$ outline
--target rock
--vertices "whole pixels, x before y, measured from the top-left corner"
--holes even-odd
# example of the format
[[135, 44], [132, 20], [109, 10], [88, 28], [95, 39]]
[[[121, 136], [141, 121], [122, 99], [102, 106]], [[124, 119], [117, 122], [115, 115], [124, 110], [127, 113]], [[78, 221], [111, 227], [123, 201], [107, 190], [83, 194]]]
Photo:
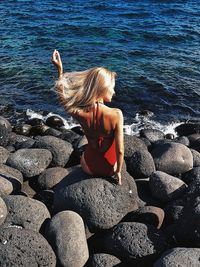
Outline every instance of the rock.
[[71, 154], [73, 150], [72, 145], [66, 141], [63, 141], [62, 139], [52, 136], [45, 136], [41, 137], [37, 137], [34, 147], [47, 149], [51, 151], [52, 155], [53, 155], [52, 166], [57, 166], [64, 167], [68, 161]]
[[162, 131], [155, 129], [142, 129], [140, 132], [140, 136], [143, 137], [147, 138], [151, 143], [156, 142], [156, 141], [164, 139], [164, 133]]
[[5, 148], [0, 146], [0, 164], [5, 163], [6, 163], [7, 160], [9, 156], [10, 152]]
[[24, 124], [20, 125], [16, 126], [18, 127], [14, 127], [14, 132], [20, 135], [29, 136], [32, 128], [32, 126], [27, 124]]
[[6, 174], [8, 176], [12, 177], [16, 179], [22, 184], [23, 182], [23, 177], [22, 173], [18, 170], [9, 166], [2, 164], [0, 164], [0, 176], [2, 173], [2, 175]]
[[52, 167], [54, 168], [49, 168], [44, 171], [38, 178], [38, 183], [41, 189], [41, 190], [50, 189], [54, 187], [57, 184], [65, 177], [69, 174], [70, 171], [71, 170], [60, 167]]
[[135, 211], [129, 213], [124, 217], [123, 221], [130, 222], [140, 222], [146, 224], [154, 225], [159, 230], [163, 222], [165, 214], [164, 213], [163, 209], [162, 209], [158, 207], [150, 206], [146, 206], [140, 208]]
[[74, 146], [78, 141], [79, 139], [80, 141], [81, 137], [79, 134], [77, 134], [71, 130], [69, 129], [67, 129], [63, 128], [65, 129], [61, 129], [59, 130], [63, 133], [60, 136], [60, 138], [70, 143]]
[[169, 200], [175, 199], [179, 197], [186, 192], [187, 185], [181, 180], [178, 178], [172, 176], [160, 171], [157, 171], [151, 175], [150, 178], [149, 184], [152, 195], [160, 200], [164, 202], [167, 201], [171, 201]]
[[165, 138], [168, 139], [173, 140], [175, 138], [174, 134], [170, 133], [169, 133], [165, 135]]
[[11, 196], [7, 196], [3, 197], [8, 209], [8, 214], [5, 221], [5, 224], [13, 226], [13, 225], [17, 226], [21, 226], [22, 228], [29, 229], [39, 232], [39, 231], [43, 225], [50, 217], [49, 211], [43, 203], [34, 199], [19, 195], [9, 195]]
[[32, 126], [40, 125], [44, 125], [44, 121], [42, 119], [36, 118], [30, 118], [32, 119], [28, 119], [26, 123]]
[[30, 183], [29, 179], [28, 181], [25, 181], [22, 186], [21, 191], [22, 194], [28, 197], [33, 198], [36, 193], [36, 190], [33, 189], [30, 184]]
[[[119, 266], [121, 267], [122, 265], [120, 264], [121, 262], [118, 258], [112, 255], [104, 253], [98, 253], [90, 255], [89, 259], [86, 265], [86, 267], [106, 267]], [[123, 266], [125, 267], [125, 265]]]
[[8, 151], [12, 153], [16, 151], [14, 146], [10, 145], [9, 145], [5, 147]]
[[190, 149], [193, 157], [193, 166], [196, 167], [200, 167], [200, 153], [197, 151], [193, 149]]
[[178, 134], [178, 135], [183, 136], [187, 136], [193, 134], [200, 133], [200, 124], [198, 123], [184, 123], [186, 124], [182, 124], [176, 127], [175, 130]]
[[16, 134], [15, 139], [15, 144], [23, 142], [30, 140], [33, 140], [31, 139], [33, 138], [22, 135]]
[[12, 127], [9, 121], [5, 118], [1, 116], [0, 117], [0, 127], [3, 126], [10, 132], [12, 131]]
[[199, 267], [200, 249], [200, 248], [191, 248], [177, 247], [168, 250], [162, 254], [160, 258], [154, 263], [153, 267], [173, 267], [177, 266], [186, 267], [190, 266], [193, 267]]
[[66, 210], [72, 210], [76, 212], [81, 216], [91, 232], [95, 232], [101, 229], [109, 229], [115, 225], [130, 211], [137, 209], [138, 205], [137, 206], [138, 197], [136, 185], [132, 177], [125, 171], [122, 172], [122, 186], [117, 185], [110, 177], [100, 178], [93, 178], [84, 173], [80, 167], [77, 167], [56, 186], [54, 197], [54, 204], [55, 212]]
[[11, 132], [11, 130], [9, 126], [8, 128], [5, 122], [4, 124], [5, 119], [2, 117], [0, 117], [0, 146], [6, 147], [9, 141], [10, 136]]
[[149, 177], [154, 171], [155, 173], [155, 166], [154, 161], [150, 153], [146, 150], [142, 151], [135, 151], [131, 157], [128, 170], [129, 170], [129, 172], [135, 179], [140, 178]]
[[58, 137], [62, 134], [61, 133], [59, 130], [52, 128], [48, 128], [44, 133], [44, 135]]
[[198, 140], [200, 140], [200, 133], [198, 134], [192, 134], [188, 136], [188, 138], [190, 142], [190, 146], [194, 146], [192, 145]]
[[0, 192], [6, 194], [11, 194], [13, 192], [20, 191], [23, 181], [20, 181], [15, 175], [11, 175], [13, 174], [5, 169], [7, 168], [4, 168], [0, 167], [0, 184], [1, 184], [0, 188]]
[[35, 136], [44, 135], [45, 133], [49, 128], [47, 125], [34, 125], [36, 126], [32, 126], [31, 130], [30, 135]]
[[193, 182], [200, 182], [200, 167], [194, 167], [193, 169], [183, 174], [182, 174], [181, 178], [182, 176], [183, 181], [187, 184], [189, 184]]
[[52, 218], [46, 232], [47, 239], [54, 249], [57, 256], [59, 262], [61, 266], [80, 267], [84, 266], [87, 261], [89, 257], [89, 253], [86, 238], [85, 232], [84, 223], [81, 217], [76, 213], [72, 211], [68, 210], [69, 211], [64, 211], [57, 214]]
[[0, 196], [4, 195], [8, 195], [12, 193], [14, 189], [13, 186], [12, 182], [7, 179], [2, 177], [1, 175], [0, 178]]
[[60, 117], [56, 116], [51, 116], [46, 119], [46, 123], [49, 127], [58, 128], [64, 126], [64, 122], [63, 121]]
[[7, 207], [3, 199], [0, 197], [0, 226], [3, 224], [6, 218], [8, 211], [7, 212]]
[[160, 231], [151, 225], [146, 225], [141, 223], [135, 222], [123, 222], [115, 226], [107, 235], [104, 240], [105, 244], [105, 248], [107, 252], [119, 258], [124, 262], [129, 264], [133, 264], [133, 266], [150, 266], [157, 257], [161, 253], [166, 249], [168, 245], [164, 236], [161, 231]]
[[34, 231], [22, 229], [14, 228], [0, 228], [0, 266], [25, 266], [56, 267], [56, 258], [54, 253], [52, 249], [48, 243], [42, 235]]
[[130, 136], [125, 134], [124, 137], [124, 145], [125, 149], [124, 154], [125, 160], [129, 159], [133, 154], [134, 152], [138, 151], [142, 151], [147, 150], [147, 148], [144, 142], [140, 139], [135, 136]]
[[17, 150], [27, 148], [32, 148], [35, 142], [36, 141], [31, 138], [27, 140], [22, 142], [17, 142], [15, 145], [15, 149]]
[[45, 204], [45, 205], [48, 209], [51, 215], [52, 213], [53, 215], [53, 207], [54, 191], [52, 190], [43, 190], [39, 192], [34, 195], [34, 199], [38, 200], [43, 203]]
[[189, 137], [183, 136], [179, 136], [181, 137], [178, 137], [174, 140], [175, 142], [180, 143], [188, 147], [189, 147], [190, 143], [190, 142], [188, 138]]
[[175, 143], [166, 143], [164, 144], [156, 145], [152, 151], [151, 152], [151, 153], [153, 157], [156, 168], [156, 170], [165, 172], [172, 175], [181, 174], [188, 171], [193, 168], [193, 158], [190, 149], [185, 146], [181, 144]]
[[177, 199], [177, 200], [169, 202], [164, 208], [165, 216], [164, 223], [165, 225], [169, 225], [174, 223], [178, 221], [182, 215], [182, 213], [184, 208], [185, 202], [181, 199]]
[[41, 173], [48, 167], [52, 160], [52, 155], [50, 151], [46, 149], [21, 149], [10, 155], [7, 161], [7, 164], [12, 167], [17, 169], [22, 172], [22, 174], [26, 177], [32, 177], [40, 174]]

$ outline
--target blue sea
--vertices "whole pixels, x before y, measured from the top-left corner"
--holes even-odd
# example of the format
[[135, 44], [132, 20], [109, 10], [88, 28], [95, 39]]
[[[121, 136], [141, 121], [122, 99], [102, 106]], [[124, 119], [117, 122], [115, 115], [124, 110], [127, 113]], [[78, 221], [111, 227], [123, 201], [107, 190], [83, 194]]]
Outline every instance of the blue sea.
[[1, 23], [0, 34], [1, 43], [0, 48], [1, 61], [0, 68], [0, 113], [10, 119], [23, 117], [25, 113], [39, 114], [52, 112], [60, 115], [70, 120], [68, 116], [58, 102], [53, 88], [57, 73], [51, 62], [51, 55], [54, 49], [58, 49], [61, 55], [65, 71], [75, 71], [87, 69], [96, 66], [103, 66], [117, 72], [116, 93], [111, 106], [122, 109], [125, 119], [125, 125], [133, 130], [146, 123], [159, 126], [170, 125], [185, 121], [200, 122], [200, 2], [196, 0], [187, 1], [181, 0], [111, 0], [107, 1], [95, 0], [69, 0], [65, 1], [51, 0], [0, 0], [0, 19]]

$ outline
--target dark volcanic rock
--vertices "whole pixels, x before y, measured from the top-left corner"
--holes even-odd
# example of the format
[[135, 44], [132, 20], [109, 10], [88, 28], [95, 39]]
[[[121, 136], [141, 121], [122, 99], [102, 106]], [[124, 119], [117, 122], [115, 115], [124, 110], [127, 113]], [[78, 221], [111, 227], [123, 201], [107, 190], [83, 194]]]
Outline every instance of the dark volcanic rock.
[[141, 223], [135, 222], [125, 222], [117, 225], [113, 228], [107, 236], [104, 241], [107, 252], [117, 257], [130, 264], [141, 266], [151, 266], [151, 264], [158, 256], [161, 253], [167, 248], [167, 243], [165, 238], [161, 231], [160, 231], [151, 225], [146, 225]]
[[200, 124], [196, 123], [185, 123], [187, 124], [182, 124], [176, 127], [175, 130], [180, 136], [186, 136], [197, 133], [200, 133]]
[[190, 149], [185, 146], [181, 144], [175, 143], [164, 143], [166, 144], [161, 144], [154, 146], [154, 148], [151, 152], [152, 156], [153, 156], [156, 168], [156, 170], [166, 172], [166, 173], [174, 175], [183, 173], [188, 171], [193, 168], [193, 157], [191, 152]]
[[181, 180], [178, 178], [172, 176], [160, 171], [157, 171], [150, 176], [149, 186], [153, 196], [161, 200], [162, 201], [167, 201], [178, 198], [179, 197], [185, 192], [186, 192], [187, 185]]
[[7, 212], [7, 207], [3, 199], [0, 197], [0, 226], [3, 224], [6, 218], [8, 211]]
[[14, 228], [0, 228], [0, 266], [11, 266], [15, 267], [22, 266], [27, 266], [54, 267], [56, 266], [56, 258], [54, 253], [48, 242], [44, 238], [42, 235], [36, 232], [29, 230]]
[[190, 149], [193, 156], [193, 166], [196, 167], [200, 167], [200, 152], [197, 151], [193, 149]]
[[[112, 255], [103, 253], [98, 253], [90, 255], [90, 257], [86, 265], [86, 267], [109, 267], [118, 266], [122, 267], [121, 262], [118, 258]], [[123, 266], [125, 267], [125, 265]]]
[[6, 163], [7, 159], [9, 156], [10, 152], [5, 148], [0, 146], [0, 164], [5, 163]]
[[168, 250], [162, 254], [160, 258], [154, 263], [153, 267], [173, 267], [177, 266], [186, 267], [192, 266], [190, 267], [199, 267], [200, 263], [199, 264], [200, 254], [200, 248], [191, 248], [177, 247]]
[[5, 223], [7, 225], [13, 225], [20, 226], [26, 229], [31, 229], [35, 231], [39, 231], [44, 222], [50, 218], [50, 216], [49, 212], [46, 207], [42, 202], [23, 196], [17, 195], [9, 195], [11, 196], [7, 196], [3, 197], [8, 209], [8, 214], [6, 218]]
[[31, 138], [28, 139], [28, 140], [20, 142], [16, 142], [15, 144], [15, 148], [16, 150], [21, 149], [28, 148], [32, 148], [35, 142], [36, 141]]
[[68, 142], [56, 137], [52, 136], [44, 136], [42, 137], [37, 137], [34, 147], [47, 149], [51, 151], [52, 155], [53, 155], [52, 166], [57, 166], [64, 167], [68, 161], [71, 154], [73, 150], [72, 145]]
[[51, 116], [46, 119], [46, 123], [49, 127], [58, 128], [62, 126], [64, 126], [64, 122], [63, 121], [60, 117], [54, 115], [52, 116]]
[[182, 178], [185, 183], [189, 184], [193, 182], [200, 182], [200, 167], [194, 167], [193, 169], [183, 174], [182, 173]]
[[124, 144], [125, 150], [124, 154], [125, 158], [130, 158], [136, 150], [137, 151], [147, 150], [147, 148], [144, 142], [140, 139], [135, 136], [130, 136], [125, 134], [124, 137]]
[[64, 211], [55, 215], [50, 222], [46, 231], [46, 235], [49, 242], [52, 246], [57, 256], [59, 262], [61, 266], [80, 267], [84, 266], [88, 259], [89, 253], [86, 239], [84, 223], [81, 217], [76, 213], [72, 211]]
[[175, 200], [168, 203], [167, 204], [164, 208], [165, 216], [164, 223], [165, 225], [169, 225], [174, 223], [180, 219], [180, 216], [182, 216], [182, 213], [184, 208], [185, 202], [181, 199], [177, 199], [179, 200]]
[[131, 157], [129, 164], [129, 172], [134, 178], [138, 178], [149, 177], [154, 171], [155, 173], [155, 166], [154, 161], [150, 153], [146, 150], [142, 151], [135, 151]]
[[68, 209], [76, 212], [81, 215], [81, 216], [91, 232], [95, 232], [99, 229], [109, 229], [115, 225], [130, 211], [137, 209], [138, 205], [137, 206], [138, 197], [136, 185], [132, 177], [125, 171], [122, 172], [122, 186], [118, 185], [110, 178], [93, 178], [84, 173], [80, 167], [77, 167], [65, 178], [57, 186], [55, 190], [54, 201], [54, 206], [56, 212]]
[[174, 140], [175, 142], [180, 143], [188, 147], [189, 147], [190, 143], [190, 142], [188, 138], [189, 137], [183, 136], [179, 136], [181, 137], [178, 137]]
[[155, 129], [142, 129], [140, 132], [140, 136], [143, 137], [147, 138], [151, 143], [152, 141], [152, 143], [157, 141], [160, 140], [164, 139], [164, 133], [162, 131]]
[[60, 167], [52, 167], [54, 168], [49, 168], [44, 171], [38, 178], [38, 183], [40, 187], [42, 190], [49, 189], [53, 188], [56, 184], [57, 184], [65, 177], [69, 174], [70, 171], [71, 170]]
[[9, 166], [2, 164], [0, 164], [0, 174], [5, 174], [5, 173], [18, 180], [19, 180], [19, 181], [22, 185], [23, 181], [23, 177], [22, 173], [18, 170]]
[[0, 117], [0, 146], [6, 147], [7, 143], [8, 144], [12, 130], [12, 127], [8, 120], [1, 116]]
[[50, 151], [46, 149], [21, 149], [10, 155], [7, 161], [7, 164], [12, 167], [17, 169], [22, 172], [22, 174], [26, 177], [31, 177], [37, 175], [38, 175], [44, 171], [48, 166], [52, 160], [52, 155]]

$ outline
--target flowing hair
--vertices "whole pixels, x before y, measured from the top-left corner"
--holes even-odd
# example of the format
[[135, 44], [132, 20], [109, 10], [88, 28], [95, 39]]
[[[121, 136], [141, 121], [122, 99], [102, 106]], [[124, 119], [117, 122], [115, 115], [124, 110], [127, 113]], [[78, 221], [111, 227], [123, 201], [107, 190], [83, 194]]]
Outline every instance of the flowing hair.
[[102, 97], [113, 85], [115, 80], [116, 73], [112, 72], [105, 68], [101, 67], [92, 68], [84, 71], [76, 72], [67, 72], [63, 74], [63, 77], [56, 81], [56, 90], [58, 94], [60, 100], [63, 105], [68, 112], [72, 113], [82, 109], [83, 110], [93, 105], [98, 97]]

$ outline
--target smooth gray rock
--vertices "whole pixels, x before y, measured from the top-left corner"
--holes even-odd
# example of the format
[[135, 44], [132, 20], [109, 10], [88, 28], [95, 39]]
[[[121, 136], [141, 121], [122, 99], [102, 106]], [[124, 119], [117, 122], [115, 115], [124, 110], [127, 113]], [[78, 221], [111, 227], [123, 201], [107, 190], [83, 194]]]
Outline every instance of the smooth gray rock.
[[150, 176], [149, 185], [152, 195], [162, 201], [169, 201], [173, 199], [175, 199], [179, 197], [186, 192], [187, 185], [181, 180], [180, 179], [163, 172], [159, 171], [157, 171]]
[[3, 224], [6, 218], [8, 211], [7, 212], [7, 207], [3, 199], [0, 197], [0, 226]]
[[0, 146], [0, 164], [6, 163], [7, 160], [9, 156], [10, 152], [5, 148]]
[[56, 184], [57, 184], [65, 177], [71, 172], [69, 171], [71, 170], [60, 167], [52, 167], [54, 168], [49, 168], [44, 171], [38, 178], [38, 183], [41, 189], [44, 190], [53, 188]]
[[48, 240], [54, 249], [57, 256], [59, 262], [61, 266], [70, 267], [80, 267], [84, 266], [87, 261], [89, 257], [89, 253], [86, 239], [84, 223], [81, 217], [77, 213], [67, 210], [69, 211], [64, 211], [59, 213], [54, 216], [50, 222], [46, 231], [46, 235]]
[[147, 150], [147, 147], [143, 141], [135, 136], [126, 135], [125, 133], [124, 138], [124, 145], [125, 149], [124, 154], [125, 159], [130, 158], [133, 154], [134, 152], [138, 151], [142, 151]]
[[189, 147], [190, 143], [190, 142], [188, 138], [189, 137], [183, 136], [179, 136], [181, 137], [178, 137], [174, 140], [175, 142], [180, 143], [188, 147]]
[[37, 267], [35, 266], [46, 267], [56, 267], [56, 258], [54, 252], [49, 244], [42, 235], [34, 231], [22, 229], [14, 228], [0, 228], [0, 266], [8, 266], [13, 267], [24, 266]]
[[129, 165], [129, 172], [135, 179], [139, 178], [143, 178], [148, 177], [154, 172], [155, 172], [155, 166], [154, 161], [150, 153], [146, 150], [142, 151], [135, 151], [131, 157]]
[[[107, 267], [122, 266], [121, 261], [116, 257], [112, 255], [104, 253], [98, 253], [90, 255], [89, 259], [86, 265], [86, 267]], [[123, 266], [125, 267], [125, 265]]]
[[161, 144], [154, 146], [154, 148], [151, 152], [151, 153], [153, 157], [156, 168], [156, 170], [165, 172], [172, 175], [181, 174], [188, 171], [193, 168], [193, 157], [191, 152], [190, 149], [183, 145], [178, 143], [164, 143], [166, 144]]
[[200, 265], [200, 248], [189, 248], [181, 247], [177, 247], [168, 250], [162, 254], [160, 258], [154, 263], [153, 267], [177, 267], [175, 266], [187, 267], [191, 266], [192, 267], [199, 267]]
[[133, 264], [133, 266], [150, 266], [153, 261], [157, 258], [159, 254], [166, 250], [168, 245], [164, 236], [161, 231], [157, 229], [151, 225], [146, 225], [141, 223], [135, 222], [123, 222], [125, 223], [120, 223], [113, 228], [106, 236], [104, 241], [107, 252], [121, 259], [129, 264]]
[[3, 197], [8, 209], [8, 214], [6, 218], [5, 223], [7, 225], [13, 225], [20, 226], [26, 229], [30, 229], [39, 232], [44, 222], [48, 220], [50, 216], [49, 212], [46, 206], [41, 202], [37, 200], [29, 198], [24, 196], [18, 195], [9, 195], [11, 196], [7, 196]]
[[26, 177], [32, 177], [40, 174], [41, 173], [48, 167], [52, 160], [52, 155], [50, 151], [46, 149], [21, 149], [10, 155], [7, 161], [7, 164], [12, 167], [17, 169], [22, 172], [22, 174]]
[[55, 212], [66, 210], [72, 210], [80, 214], [86, 224], [91, 232], [95, 232], [101, 229], [109, 229], [115, 225], [129, 212], [138, 208], [138, 197], [136, 185], [132, 177], [125, 171], [122, 172], [122, 185], [117, 185], [112, 178], [108, 177], [102, 178], [93, 178], [84, 173], [80, 167], [77, 167], [66, 177], [56, 186], [54, 197], [54, 202]]
[[8, 166], [4, 164], [0, 164], [0, 175], [2, 172], [2, 174], [6, 173], [8, 174], [12, 177], [18, 180], [19, 180], [19, 181], [22, 185], [23, 181], [23, 177], [22, 173], [18, 170], [9, 166]]
[[162, 131], [155, 129], [142, 129], [140, 132], [140, 136], [143, 137], [147, 138], [151, 143], [156, 142], [156, 141], [164, 139], [164, 133]]
[[1, 175], [0, 177], [0, 196], [4, 195], [8, 195], [12, 193], [14, 189], [12, 182], [7, 179], [2, 177]]
[[16, 150], [27, 148], [28, 150], [28, 148], [32, 148], [35, 142], [35, 140], [34, 140], [30, 138], [31, 139], [29, 139], [25, 141], [20, 142], [16, 142], [15, 147]]
[[47, 149], [50, 150], [53, 156], [52, 162], [52, 166], [57, 166], [64, 167], [68, 161], [73, 150], [72, 145], [68, 142], [56, 137], [52, 136], [43, 136], [41, 137], [37, 137], [35, 142], [34, 147]]
[[197, 151], [193, 149], [190, 149], [193, 156], [193, 166], [196, 167], [200, 167], [200, 152]]

